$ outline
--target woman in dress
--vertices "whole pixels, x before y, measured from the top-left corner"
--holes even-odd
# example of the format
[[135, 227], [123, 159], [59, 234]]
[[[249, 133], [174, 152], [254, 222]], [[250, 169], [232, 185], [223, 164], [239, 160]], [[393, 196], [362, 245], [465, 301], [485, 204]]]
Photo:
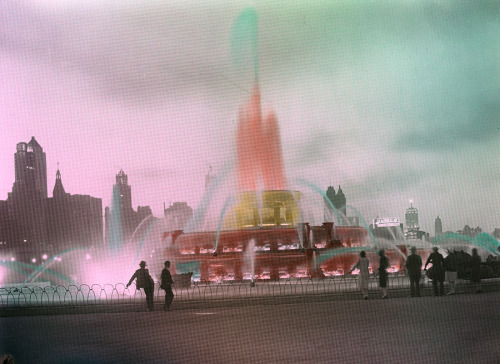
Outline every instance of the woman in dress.
[[360, 252], [360, 257], [358, 261], [352, 268], [348, 273], [349, 275], [354, 269], [358, 268], [360, 272], [359, 271], [358, 279], [359, 285], [362, 292], [365, 300], [369, 300], [368, 293], [369, 271], [369, 261], [364, 250]]

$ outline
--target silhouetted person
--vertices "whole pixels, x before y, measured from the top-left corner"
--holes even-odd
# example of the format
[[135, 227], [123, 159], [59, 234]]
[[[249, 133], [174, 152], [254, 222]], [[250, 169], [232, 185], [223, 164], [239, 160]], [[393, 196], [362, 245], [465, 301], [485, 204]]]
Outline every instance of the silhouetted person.
[[173, 300], [174, 296], [172, 289], [173, 282], [171, 274], [169, 270], [170, 266], [170, 261], [165, 261], [164, 264], [164, 269], [162, 270], [161, 277], [161, 285], [160, 287], [165, 290], [165, 303], [163, 308], [166, 312], [170, 310], [170, 306]]
[[129, 287], [134, 279], [137, 279], [136, 284], [136, 289], [140, 289], [143, 288], [146, 296], [146, 300], [148, 311], [153, 311], [154, 284], [154, 282], [147, 269], [145, 269], [146, 263], [145, 261], [141, 261], [139, 265], [140, 265], [140, 269], [136, 270], [135, 272], [127, 284], [127, 288]]
[[410, 281], [411, 297], [420, 297], [420, 287], [419, 283], [421, 278], [421, 274], [422, 260], [420, 255], [416, 254], [416, 247], [411, 247], [411, 255], [408, 256], [405, 265]]
[[[444, 278], [445, 274], [444, 265], [444, 259], [442, 255], [438, 251], [438, 247], [433, 247], [433, 252], [429, 256], [424, 266], [424, 270], [426, 270], [429, 263], [432, 263], [432, 270], [430, 273], [430, 278], [432, 279], [432, 283], [435, 296], [442, 295], [444, 294]], [[438, 288], [438, 282], [439, 284], [439, 291]]]
[[472, 256], [470, 265], [471, 269], [470, 277], [472, 282], [475, 284], [475, 293], [481, 293], [481, 289], [480, 284], [481, 278], [480, 271], [481, 259], [477, 252], [477, 248], [473, 248], [475, 249], [472, 249]]
[[382, 291], [382, 299], [386, 299], [387, 297], [387, 277], [388, 279], [387, 269], [389, 266], [389, 261], [386, 255], [384, 250], [380, 250], [379, 254], [380, 258], [379, 265], [379, 285]]
[[455, 285], [457, 278], [457, 259], [454, 253], [454, 252], [449, 251], [449, 253], [445, 259], [444, 260], [445, 276], [445, 280], [448, 282], [449, 286], [449, 290], [448, 295], [456, 294], [455, 293]]
[[347, 274], [351, 273], [354, 269], [359, 268], [358, 282], [363, 294], [365, 300], [369, 299], [368, 294], [369, 271], [369, 261], [364, 250], [360, 252], [360, 257], [358, 261]]

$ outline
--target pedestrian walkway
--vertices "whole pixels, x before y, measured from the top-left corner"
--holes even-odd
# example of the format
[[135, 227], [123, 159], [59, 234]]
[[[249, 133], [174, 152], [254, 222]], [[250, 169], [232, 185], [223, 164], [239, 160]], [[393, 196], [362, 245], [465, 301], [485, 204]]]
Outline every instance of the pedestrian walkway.
[[[320, 280], [311, 280], [296, 282], [257, 282], [254, 287], [250, 284], [197, 284], [187, 288], [177, 288], [172, 306], [172, 310], [181, 310], [205, 307], [223, 307], [277, 304], [356, 300], [361, 300], [363, 296], [357, 287], [356, 280], [352, 280], [341, 282], [336, 282]], [[20, 291], [17, 298], [11, 293], [6, 297], [0, 292], [1, 303], [0, 316], [68, 314], [142, 311], [146, 311], [145, 298], [142, 292], [131, 290], [135, 293], [128, 296], [120, 296], [116, 285], [109, 295], [105, 298], [85, 300], [83, 296], [85, 289], [68, 294], [71, 289], [61, 294], [55, 289], [58, 298], [65, 296], [66, 300], [60, 300], [48, 301], [48, 294], [44, 296], [46, 301], [33, 301], [33, 295], [28, 304], [23, 304], [23, 298], [29, 293]], [[388, 292], [390, 299], [410, 297], [409, 287], [400, 281], [393, 281]], [[483, 280], [483, 294], [500, 291], [500, 279]], [[457, 288], [457, 295], [464, 294], [472, 294], [475, 288], [472, 284], [462, 282]], [[163, 291], [156, 288], [154, 302], [155, 310], [160, 310], [164, 301]], [[375, 300], [381, 298], [381, 291], [370, 281], [369, 298]], [[425, 281], [422, 285], [422, 296], [432, 296], [432, 285]], [[71, 299], [78, 296], [80, 299]]]

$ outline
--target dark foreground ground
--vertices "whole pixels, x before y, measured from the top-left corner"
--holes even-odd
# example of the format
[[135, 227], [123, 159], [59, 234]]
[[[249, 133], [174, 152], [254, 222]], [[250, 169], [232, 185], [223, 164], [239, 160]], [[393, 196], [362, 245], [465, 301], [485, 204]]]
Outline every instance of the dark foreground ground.
[[0, 353], [8, 352], [14, 355], [17, 363], [337, 363], [500, 363], [500, 291], [478, 294], [462, 294], [453, 296], [412, 298], [402, 297], [385, 300], [375, 299], [364, 301], [356, 297], [350, 300], [335, 299], [304, 303], [300, 301], [276, 304], [272, 302], [248, 306], [201, 307], [171, 311], [137, 312], [136, 308], [127, 312], [118, 312], [0, 317]]

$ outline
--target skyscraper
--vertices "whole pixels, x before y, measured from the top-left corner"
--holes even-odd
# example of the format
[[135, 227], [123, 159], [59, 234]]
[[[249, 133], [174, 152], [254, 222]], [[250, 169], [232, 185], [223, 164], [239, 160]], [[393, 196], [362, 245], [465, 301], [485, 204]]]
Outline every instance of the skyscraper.
[[112, 207], [105, 207], [105, 240], [107, 244], [116, 240], [122, 240], [118, 243], [128, 242], [141, 221], [153, 213], [149, 206], [139, 207], [137, 212], [132, 208], [131, 187], [128, 183], [128, 177], [121, 168], [116, 177], [116, 183], [113, 187], [113, 196]]
[[405, 215], [406, 229], [406, 235], [405, 233], [407, 239], [417, 239], [418, 237], [419, 226], [418, 221], [418, 212], [417, 208], [413, 207], [412, 202], [414, 201], [410, 201], [410, 206], [406, 211]]
[[120, 206], [123, 217], [123, 213], [128, 213], [132, 208], [131, 187], [128, 183], [128, 177], [121, 168], [116, 177], [116, 185], [118, 188], [120, 196]]
[[47, 195], [46, 158], [42, 148], [33, 136], [29, 143], [21, 142], [17, 144], [14, 156], [15, 172], [15, 181], [13, 185], [12, 192], [8, 194], [8, 199], [7, 201], [12, 219], [15, 223], [17, 234], [15, 234], [17, 243], [43, 244], [47, 239], [45, 219], [45, 202]]
[[437, 235], [442, 234], [442, 222], [438, 215], [437, 218], [435, 220], [435, 236], [439, 236]]
[[16, 150], [17, 150], [14, 156], [15, 160], [15, 183], [24, 184], [32, 190], [34, 190], [38, 192], [42, 198], [47, 198], [47, 183], [46, 160], [46, 156], [41, 147], [33, 136], [29, 143], [21, 142], [17, 144]]
[[[341, 219], [343, 222], [343, 224], [347, 223], [346, 206], [346, 198], [339, 184], [337, 194], [332, 186], [327, 187], [326, 196], [331, 203], [340, 214]], [[327, 216], [332, 216], [337, 217], [335, 213], [334, 214], [331, 207], [328, 203], [326, 209], [325, 213], [329, 215]]]

